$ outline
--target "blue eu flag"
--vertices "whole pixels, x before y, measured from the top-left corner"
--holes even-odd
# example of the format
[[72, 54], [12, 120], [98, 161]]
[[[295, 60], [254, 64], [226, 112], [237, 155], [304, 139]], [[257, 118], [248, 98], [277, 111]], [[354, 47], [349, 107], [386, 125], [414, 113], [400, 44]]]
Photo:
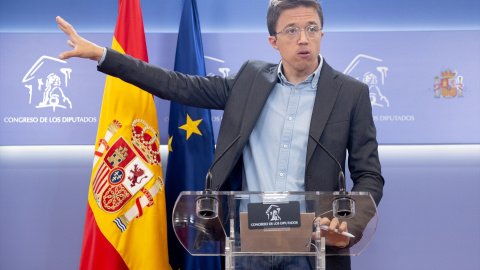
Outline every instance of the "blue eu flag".
[[[190, 191], [205, 190], [205, 176], [213, 160], [214, 148], [214, 140], [210, 110], [195, 108], [171, 102], [169, 126], [169, 152], [165, 186], [168, 228], [168, 243], [170, 264], [174, 270], [222, 269], [219, 256], [211, 257], [193, 256], [188, 253], [178, 241], [172, 227], [172, 212], [176, 199], [181, 191]], [[174, 70], [185, 74], [206, 76], [200, 27], [195, 0], [184, 0], [184, 4], [181, 19], [177, 44]]]

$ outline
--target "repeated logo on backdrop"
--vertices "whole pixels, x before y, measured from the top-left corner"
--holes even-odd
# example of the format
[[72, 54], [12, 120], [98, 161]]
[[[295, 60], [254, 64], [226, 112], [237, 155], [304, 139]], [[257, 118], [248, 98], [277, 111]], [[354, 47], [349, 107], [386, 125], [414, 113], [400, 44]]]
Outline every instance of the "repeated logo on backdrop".
[[[411, 112], [410, 112], [408, 107], [403, 108], [399, 108], [394, 101], [392, 104], [389, 98], [391, 89], [387, 84], [389, 67], [385, 64], [383, 59], [363, 54], [358, 54], [349, 64], [343, 73], [350, 76], [368, 85], [370, 99], [373, 110], [373, 117], [374, 121], [393, 122], [410, 122], [415, 121], [415, 115]], [[393, 107], [398, 111], [399, 109], [403, 110], [401, 114], [393, 114], [388, 111]]]
[[370, 93], [370, 98], [372, 106], [385, 107], [390, 107], [389, 101], [387, 97], [383, 92], [387, 75], [388, 67], [383, 64], [383, 60], [378, 58], [362, 54], [359, 54], [352, 60], [344, 72], [344, 74], [349, 75], [363, 82], [368, 85]]
[[26, 69], [23, 65], [21, 70], [28, 70], [23, 76], [20, 83], [17, 81], [13, 84], [15, 89], [12, 100], [8, 105], [7, 114], [2, 118], [4, 124], [51, 124], [74, 123], [96, 123], [98, 117], [89, 115], [78, 115], [86, 109], [81, 106], [75, 106], [75, 101], [71, 97], [75, 90], [82, 86], [74, 83], [79, 81], [72, 80], [73, 69], [66, 61], [45, 55], [41, 55], [32, 65], [28, 64]]
[[33, 105], [37, 108], [51, 108], [54, 112], [57, 108], [68, 109], [72, 109], [72, 103], [68, 97], [66, 91], [72, 70], [72, 69], [67, 66], [67, 62], [62, 60], [44, 55], [37, 60], [25, 75], [22, 81], [28, 92], [28, 103]]
[[[215, 63], [215, 67], [216, 67], [219, 73], [220, 74], [216, 74], [212, 72], [208, 73], [207, 76], [216, 75], [220, 75], [224, 77], [226, 77], [229, 75], [230, 69], [230, 68], [225, 66], [225, 61], [220, 59], [208, 56], [204, 56], [205, 60], [210, 60], [213, 61], [209, 63]], [[208, 64], [209, 61], [207, 61]]]

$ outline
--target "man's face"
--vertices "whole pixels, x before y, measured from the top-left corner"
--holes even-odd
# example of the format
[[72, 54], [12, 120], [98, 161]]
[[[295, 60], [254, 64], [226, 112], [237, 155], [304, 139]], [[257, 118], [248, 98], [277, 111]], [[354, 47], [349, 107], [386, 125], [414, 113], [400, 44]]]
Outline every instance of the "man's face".
[[280, 15], [277, 23], [276, 32], [279, 32], [288, 27], [297, 27], [301, 29], [299, 38], [292, 41], [287, 39], [287, 37], [281, 33], [276, 36], [270, 36], [269, 41], [273, 48], [279, 51], [282, 59], [283, 67], [283, 71], [287, 79], [293, 83], [299, 83], [298, 79], [305, 80], [318, 66], [318, 57], [320, 50], [320, 46], [323, 35], [323, 31], [317, 39], [308, 39], [304, 30], [307, 26], [314, 25], [321, 27], [320, 23], [320, 19], [316, 11], [313, 7], [308, 7], [300, 6], [295, 8], [283, 11]]

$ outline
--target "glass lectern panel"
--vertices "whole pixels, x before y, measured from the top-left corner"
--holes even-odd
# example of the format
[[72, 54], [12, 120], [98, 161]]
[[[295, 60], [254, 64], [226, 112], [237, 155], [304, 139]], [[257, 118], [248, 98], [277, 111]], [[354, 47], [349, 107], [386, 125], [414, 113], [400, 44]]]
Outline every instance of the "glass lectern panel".
[[[321, 233], [325, 238], [325, 255], [355, 256], [361, 253], [371, 240], [375, 232], [377, 224], [377, 213], [375, 204], [369, 193], [357, 192], [342, 194], [334, 192], [207, 192], [182, 192], [178, 198], [174, 209], [172, 221], [175, 233], [181, 243], [190, 254], [202, 256], [316, 256], [319, 252], [318, 232], [325, 229], [314, 225], [315, 217], [328, 218], [338, 217], [340, 221], [347, 221], [349, 237], [342, 246], [330, 245], [329, 233]], [[344, 214], [341, 209], [345, 205], [351, 209], [351, 213]]]

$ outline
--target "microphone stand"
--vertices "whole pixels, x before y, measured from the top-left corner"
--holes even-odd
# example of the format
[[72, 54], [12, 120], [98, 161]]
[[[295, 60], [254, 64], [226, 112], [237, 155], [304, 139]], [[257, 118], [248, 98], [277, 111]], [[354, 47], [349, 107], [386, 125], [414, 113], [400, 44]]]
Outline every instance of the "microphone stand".
[[339, 186], [339, 190], [338, 195], [335, 195], [333, 201], [333, 211], [334, 217], [339, 218], [348, 219], [353, 217], [355, 213], [355, 201], [347, 194], [346, 189], [346, 185], [345, 178], [342, 167], [338, 160], [316, 139], [311, 135], [309, 135], [311, 139], [313, 139], [329, 156], [331, 158], [336, 162], [340, 170], [338, 180]]
[[197, 198], [196, 201], [196, 214], [199, 218], [204, 219], [212, 219], [218, 217], [218, 208], [219, 202], [217, 196], [213, 195], [212, 188], [212, 175], [211, 170], [217, 163], [230, 149], [238, 140], [242, 136], [238, 135], [230, 144], [218, 158], [211, 166], [207, 173], [205, 183], [205, 188], [204, 195]]

